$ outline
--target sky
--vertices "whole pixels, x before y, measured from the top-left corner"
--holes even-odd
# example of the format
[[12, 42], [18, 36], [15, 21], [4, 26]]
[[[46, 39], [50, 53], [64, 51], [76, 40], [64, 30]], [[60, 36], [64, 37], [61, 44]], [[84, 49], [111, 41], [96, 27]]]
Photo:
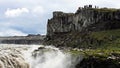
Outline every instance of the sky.
[[46, 28], [47, 24], [47, 20], [51, 18], [52, 18], [52, 12], [55, 11], [61, 11], [69, 13], [70, 12], [74, 13], [77, 9], [79, 7], [84, 7], [82, 6], [92, 4], [93, 6], [97, 5], [95, 6], [103, 7], [116, 8], [120, 8], [120, 0], [0, 0], [0, 36], [26, 36], [28, 34], [46, 34], [47, 26]]

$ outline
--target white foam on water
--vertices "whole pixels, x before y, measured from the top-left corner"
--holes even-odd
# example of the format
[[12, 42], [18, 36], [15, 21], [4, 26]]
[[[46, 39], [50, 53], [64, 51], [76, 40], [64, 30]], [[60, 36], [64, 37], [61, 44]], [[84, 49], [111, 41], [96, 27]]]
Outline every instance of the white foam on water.
[[24, 45], [8, 44], [0, 44], [0, 68], [74, 68], [76, 64], [80, 59], [77, 59], [73, 57], [68, 53], [62, 52], [64, 51], [58, 50], [60, 49], [52, 46], [36, 45]]

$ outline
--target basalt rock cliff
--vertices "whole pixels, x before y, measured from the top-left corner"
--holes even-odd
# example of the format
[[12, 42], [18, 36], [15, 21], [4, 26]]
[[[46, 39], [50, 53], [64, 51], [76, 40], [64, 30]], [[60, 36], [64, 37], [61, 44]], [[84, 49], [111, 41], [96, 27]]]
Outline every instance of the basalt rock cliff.
[[69, 50], [68, 46], [71, 49], [76, 49], [74, 50], [70, 50], [71, 52], [76, 53], [82, 53], [84, 56], [83, 60], [76, 65], [76, 68], [120, 68], [120, 9], [108, 8], [98, 8], [97, 6], [93, 7], [91, 6], [93, 5], [87, 5], [83, 7], [79, 7], [77, 11], [74, 13], [66, 13], [59, 11], [57, 11], [53, 12], [53, 18], [52, 18], [48, 20], [47, 29], [47, 34], [45, 39], [46, 43], [46, 44], [53, 45], [66, 49], [66, 46]]
[[59, 11], [53, 12], [53, 18], [49, 20], [48, 19], [47, 31], [47, 35], [53, 35], [59, 33], [73, 32], [74, 31], [81, 32], [82, 30], [85, 31], [83, 30], [93, 31], [97, 31], [109, 29], [113, 29], [120, 28], [120, 23], [119, 25], [120, 19], [120, 10], [115, 9], [99, 8], [92, 8], [92, 6], [90, 5], [88, 6], [84, 6], [84, 8], [79, 7], [79, 9], [74, 13], [64, 13]]
[[[108, 8], [99, 8], [95, 6], [96, 7], [92, 7], [92, 5], [87, 5], [83, 7], [79, 7], [78, 10], [74, 13], [66, 13], [59, 11], [57, 11], [53, 12], [53, 18], [52, 18], [48, 20], [47, 29], [47, 39], [46, 37], [47, 44], [52, 44], [58, 46], [63, 46], [82, 47], [86, 47], [85, 45], [87, 45], [87, 47], [92, 47], [92, 46], [95, 47], [94, 45], [99, 45], [103, 44], [100, 42], [104, 42], [104, 40], [102, 40], [91, 37], [92, 33], [92, 32], [96, 32], [108, 30], [112, 30], [119, 29], [120, 27], [120, 9]], [[111, 36], [110, 34], [109, 38], [113, 38], [112, 34]]]

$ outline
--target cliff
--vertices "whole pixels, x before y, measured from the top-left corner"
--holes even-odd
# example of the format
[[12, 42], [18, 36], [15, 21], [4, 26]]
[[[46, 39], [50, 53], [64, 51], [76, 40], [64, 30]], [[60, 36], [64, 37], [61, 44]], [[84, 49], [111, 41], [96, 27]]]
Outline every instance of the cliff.
[[29, 35], [27, 36], [16, 36], [4, 37], [0, 37], [0, 43], [5, 44], [43, 44], [45, 36], [39, 35]]
[[57, 11], [53, 12], [53, 18], [52, 18], [48, 20], [47, 29], [47, 34], [45, 39], [46, 43], [46, 44], [53, 45], [66, 49], [68, 48], [68, 50], [71, 53], [83, 55], [83, 60], [76, 65], [76, 68], [120, 68], [120, 9], [108, 8], [104, 8], [92, 7], [92, 5], [87, 5], [83, 7], [79, 7], [77, 11], [74, 13], [66, 13], [59, 11]]
[[[47, 44], [52, 44], [58, 46], [62, 46], [79, 47], [91, 47], [93, 48], [97, 46], [97, 45], [100, 46], [103, 44], [101, 43], [108, 43], [108, 41], [111, 42], [110, 39], [114, 40], [116, 39], [116, 35], [112, 34], [112, 33], [107, 36], [107, 35], [103, 37], [101, 35], [102, 39], [100, 39], [98, 38], [100, 37], [96, 36], [96, 32], [98, 36], [103, 31], [104, 33], [109, 32], [107, 33], [112, 32], [109, 30], [113, 30], [113, 32], [120, 28], [120, 9], [108, 8], [104, 8], [92, 7], [92, 5], [87, 5], [83, 7], [79, 7], [77, 11], [74, 13], [66, 13], [59, 11], [57, 11], [53, 12], [53, 18], [52, 18], [48, 20], [47, 29], [47, 36], [46, 40]], [[118, 30], [117, 30], [118, 32], [120, 31]], [[107, 39], [104, 39], [105, 38]]]
[[65, 13], [58, 11], [53, 12], [53, 19], [52, 17], [49, 21], [48, 19], [47, 31], [47, 35], [53, 35], [57, 33], [62, 33], [71, 32], [75, 31], [80, 32], [83, 30], [83, 31], [87, 30], [88, 31], [98, 31], [102, 30], [113, 29], [120, 28], [120, 23], [119, 25], [120, 19], [120, 11], [119, 9], [115, 9], [101, 8], [92, 8], [92, 5], [88, 5], [90, 6], [79, 7], [77, 11], [74, 13]]

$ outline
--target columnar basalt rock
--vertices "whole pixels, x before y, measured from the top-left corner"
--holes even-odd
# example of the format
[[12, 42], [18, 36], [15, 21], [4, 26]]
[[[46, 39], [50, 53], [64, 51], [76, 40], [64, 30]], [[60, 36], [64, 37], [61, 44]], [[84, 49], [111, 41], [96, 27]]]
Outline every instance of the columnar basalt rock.
[[96, 8], [96, 5], [95, 8], [92, 8], [92, 5], [87, 5], [83, 7], [79, 7], [77, 11], [74, 13], [63, 13], [65, 12], [57, 11], [53, 12], [53, 18], [52, 18], [48, 20], [47, 29], [47, 35], [49, 36], [53, 35], [57, 33], [63, 33], [75, 31], [81, 32], [82, 30], [95, 31], [105, 30], [109, 29], [113, 29], [120, 28], [120, 23], [119, 25], [120, 17], [120, 11], [119, 9], [115, 9], [109, 8], [111, 9], [105, 8]]
[[73, 15], [75, 15], [73, 13], [69, 13], [57, 12], [53, 12], [53, 18], [49, 20], [48, 19], [47, 31], [48, 35], [50, 35], [54, 33], [67, 32], [72, 31], [70, 30], [74, 30], [74, 24], [72, 23], [73, 19]]
[[91, 6], [93, 5], [87, 5], [83, 7], [79, 7], [77, 11], [74, 13], [66, 13], [59, 11], [57, 11], [53, 12], [53, 18], [52, 18], [48, 20], [47, 29], [47, 34], [46, 39], [48, 44], [52, 44], [58, 46], [66, 46], [79, 47], [77, 46], [82, 47], [91, 47], [91, 46], [95, 47], [96, 45], [100, 46], [103, 40], [98, 39], [94, 38], [90, 35], [92, 32], [96, 32], [108, 30], [115, 29], [120, 29], [120, 9], [108, 8], [98, 8], [97, 6], [93, 7]]

